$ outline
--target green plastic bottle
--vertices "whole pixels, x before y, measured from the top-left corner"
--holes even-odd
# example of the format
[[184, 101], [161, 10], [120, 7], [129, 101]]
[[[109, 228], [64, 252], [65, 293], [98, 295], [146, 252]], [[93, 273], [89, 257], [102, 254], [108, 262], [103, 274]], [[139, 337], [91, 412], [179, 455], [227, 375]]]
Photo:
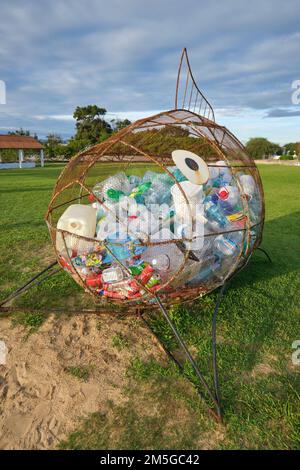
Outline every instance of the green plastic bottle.
[[119, 201], [120, 197], [124, 195], [124, 193], [122, 191], [113, 189], [114, 188], [111, 188], [107, 190], [106, 193], [109, 198], [115, 201]]
[[134, 188], [131, 192], [129, 196], [135, 198], [135, 197], [143, 194], [151, 187], [152, 183], [150, 181], [148, 182], [142, 183], [142, 184]]

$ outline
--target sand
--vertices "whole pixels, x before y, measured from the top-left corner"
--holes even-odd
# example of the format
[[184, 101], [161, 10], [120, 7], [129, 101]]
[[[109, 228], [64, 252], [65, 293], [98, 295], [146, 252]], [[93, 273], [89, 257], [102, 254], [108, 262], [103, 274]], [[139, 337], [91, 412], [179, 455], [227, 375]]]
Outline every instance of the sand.
[[[138, 357], [142, 359], [164, 357], [164, 353], [160, 349], [157, 342], [141, 321], [137, 318], [116, 319], [111, 316], [88, 315], [61, 318], [49, 317], [38, 330], [26, 339], [26, 328], [20, 325], [13, 328], [9, 318], [0, 319], [0, 341], [4, 341], [7, 348], [6, 364], [0, 364], [0, 449], [50, 449], [57, 448], [59, 442], [78, 426], [79, 419], [91, 413], [103, 410], [108, 399], [117, 405], [128, 399], [122, 393], [127, 381], [126, 372], [133, 358]], [[90, 376], [86, 382], [65, 371], [70, 366], [88, 367]], [[120, 350], [113, 344], [112, 338], [120, 333], [128, 339], [128, 345]]]

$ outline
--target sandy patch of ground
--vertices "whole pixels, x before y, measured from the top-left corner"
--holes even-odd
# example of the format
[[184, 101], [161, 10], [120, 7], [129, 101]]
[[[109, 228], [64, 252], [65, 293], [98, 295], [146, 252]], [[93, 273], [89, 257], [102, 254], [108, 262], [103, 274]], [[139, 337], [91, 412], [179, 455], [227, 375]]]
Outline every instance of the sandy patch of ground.
[[[8, 350], [6, 364], [0, 366], [0, 449], [42, 449], [55, 448], [61, 439], [76, 428], [78, 418], [103, 409], [108, 399], [117, 405], [123, 404], [126, 399], [121, 392], [127, 382], [126, 371], [133, 357], [160, 359], [165, 357], [157, 342], [139, 319], [135, 318], [114, 319], [110, 316], [89, 315], [64, 318], [49, 317], [37, 331], [24, 340], [26, 333], [24, 326], [12, 327], [10, 319], [6, 318], [0, 320], [0, 340], [4, 341]], [[86, 382], [66, 372], [66, 368], [77, 366], [88, 368], [90, 376]], [[120, 333], [126, 338], [126, 345], [121, 348], [117, 347], [112, 338]]]

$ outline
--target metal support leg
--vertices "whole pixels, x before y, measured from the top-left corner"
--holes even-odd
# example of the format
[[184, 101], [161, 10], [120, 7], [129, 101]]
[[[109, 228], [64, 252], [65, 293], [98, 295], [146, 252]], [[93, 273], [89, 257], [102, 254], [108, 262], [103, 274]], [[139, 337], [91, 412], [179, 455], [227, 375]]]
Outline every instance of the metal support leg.
[[[167, 322], [174, 334], [178, 343], [183, 351], [187, 359], [192, 366], [200, 382], [208, 394], [210, 398], [214, 404], [216, 412], [209, 407], [209, 410], [218, 421], [221, 422], [222, 418], [221, 410], [218, 398], [218, 395], [216, 391], [212, 391], [199, 369], [194, 359], [188, 349], [184, 341], [163, 305], [159, 297], [156, 294], [155, 298]], [[199, 392], [200, 395], [206, 405], [209, 406], [207, 403], [203, 394]], [[218, 311], [220, 300], [221, 302], [221, 295], [216, 309]], [[216, 354], [214, 361], [216, 367]], [[215, 313], [215, 323], [217, 317]], [[213, 370], [217, 371], [217, 367]]]
[[270, 263], [272, 263], [272, 260], [270, 256], [267, 252], [267, 251], [259, 247], [256, 249], [264, 253]]
[[222, 422], [221, 402], [218, 373], [217, 352], [217, 341], [216, 337], [217, 325], [217, 318], [219, 310], [220, 305], [226, 289], [227, 285], [228, 284], [224, 283], [219, 291], [217, 301], [214, 310], [212, 320], [212, 347], [213, 369], [213, 374], [214, 386], [215, 394], [218, 405], [219, 418]]
[[[34, 276], [22, 286], [17, 289], [8, 296], [5, 300], [0, 303], [0, 307], [4, 306], [7, 303], [23, 293], [27, 290], [31, 288], [33, 286], [38, 284], [42, 282], [46, 279], [50, 277], [54, 274], [55, 274], [61, 270], [61, 268], [54, 270], [52, 270], [49, 274], [48, 271], [50, 270], [56, 265], [59, 263], [55, 261], [51, 263], [51, 264]], [[43, 276], [42, 278], [40, 277]]]

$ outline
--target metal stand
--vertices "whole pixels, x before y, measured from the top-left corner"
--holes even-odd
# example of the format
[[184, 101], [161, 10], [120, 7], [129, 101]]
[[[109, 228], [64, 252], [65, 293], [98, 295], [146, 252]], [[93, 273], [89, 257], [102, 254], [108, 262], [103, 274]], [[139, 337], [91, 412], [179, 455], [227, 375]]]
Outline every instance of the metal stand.
[[260, 251], [263, 253], [264, 253], [264, 254], [270, 263], [272, 263], [272, 260], [270, 256], [267, 251], [259, 247], [256, 249]]
[[62, 269], [60, 268], [56, 269], [52, 269], [54, 266], [58, 264], [58, 262], [54, 261], [44, 269], [34, 276], [28, 281], [23, 285], [11, 293], [4, 301], [0, 302], [0, 308], [32, 287], [39, 284], [53, 275], [57, 273]]
[[[216, 341], [216, 333], [217, 317], [219, 309], [225, 290], [227, 284], [223, 284], [219, 292], [212, 319], [212, 349], [213, 357], [212, 361], [213, 371], [213, 388], [210, 387], [201, 372], [195, 360], [191, 354], [186, 344], [178, 330], [172, 321], [167, 311], [163, 305], [158, 295], [154, 296], [158, 305], [173, 333], [176, 339], [178, 344], [184, 353], [187, 359], [192, 366], [200, 383], [206, 391], [206, 395], [197, 389], [199, 395], [209, 412], [218, 422], [222, 422], [222, 415], [218, 375], [217, 354]], [[155, 336], [167, 354], [176, 364], [181, 372], [184, 373], [184, 368], [170, 351], [166, 347], [151, 326], [145, 319], [141, 312], [141, 316], [144, 322]], [[207, 397], [213, 402], [213, 409], [207, 401]]]

